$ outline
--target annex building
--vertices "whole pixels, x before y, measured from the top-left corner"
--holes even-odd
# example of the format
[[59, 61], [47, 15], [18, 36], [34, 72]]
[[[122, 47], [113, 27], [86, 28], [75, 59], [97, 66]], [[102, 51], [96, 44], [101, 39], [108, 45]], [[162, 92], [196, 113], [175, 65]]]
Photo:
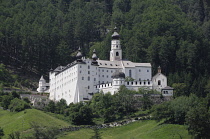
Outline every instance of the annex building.
[[[120, 86], [125, 85], [129, 89], [134, 90], [138, 90], [139, 88], [152, 89], [156, 90], [160, 92], [165, 96], [173, 96], [173, 88], [167, 86], [167, 77], [161, 73], [161, 70], [159, 66], [158, 73], [152, 77], [152, 69], [150, 63], [136, 63], [126, 60], [122, 60], [122, 51], [120, 41], [120, 36], [117, 32], [115, 27], [115, 30], [112, 36], [110, 55], [110, 60], [99, 60], [94, 49], [92, 59], [86, 58], [82, 55], [80, 48], [79, 49], [76, 58], [77, 60], [65, 66], [60, 66], [55, 69], [50, 71], [49, 76], [49, 83], [46, 83], [45, 79], [42, 76], [39, 82], [38, 92], [49, 92], [50, 94], [49, 99], [56, 101], [58, 101], [63, 98], [67, 101], [67, 104], [90, 100], [92, 98], [93, 94], [102, 91], [105, 93], [109, 92], [113, 94], [117, 93]], [[126, 76], [135, 80], [133, 81], [125, 81]]]

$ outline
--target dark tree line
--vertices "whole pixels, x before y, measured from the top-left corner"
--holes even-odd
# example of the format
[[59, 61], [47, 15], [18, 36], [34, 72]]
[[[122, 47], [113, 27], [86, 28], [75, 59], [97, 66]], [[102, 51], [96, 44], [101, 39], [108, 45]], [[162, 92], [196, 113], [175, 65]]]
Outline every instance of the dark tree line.
[[74, 60], [75, 51], [81, 46], [83, 53], [86, 57], [91, 56], [93, 48], [97, 50], [97, 54], [100, 59], [108, 59], [110, 47], [110, 41], [113, 27], [116, 25], [121, 36], [124, 59], [128, 59], [135, 62], [151, 62], [153, 67], [153, 73], [156, 73], [156, 69], [160, 65], [164, 73], [169, 76], [169, 85], [176, 83], [184, 83], [187, 87], [187, 92], [195, 93], [199, 96], [205, 96], [204, 87], [207, 83], [210, 69], [210, 20], [210, 2], [207, 0], [137, 0], [58, 0], [10, 0], [12, 1], [2, 0], [0, 3], [0, 31], [0, 61], [7, 65], [12, 65], [19, 69], [24, 73], [28, 71], [38, 74], [47, 74], [50, 68], [54, 68], [60, 65], [66, 65]]

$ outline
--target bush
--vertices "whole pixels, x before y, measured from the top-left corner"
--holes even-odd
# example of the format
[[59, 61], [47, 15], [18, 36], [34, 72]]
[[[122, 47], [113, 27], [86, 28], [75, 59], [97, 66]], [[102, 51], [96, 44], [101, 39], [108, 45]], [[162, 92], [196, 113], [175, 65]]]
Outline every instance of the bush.
[[4, 109], [8, 109], [9, 106], [11, 101], [13, 98], [13, 97], [9, 95], [6, 95], [2, 96], [1, 100], [2, 98], [1, 105]]
[[84, 104], [81, 102], [73, 105], [71, 105], [71, 107], [69, 109], [70, 112], [69, 113], [70, 115], [69, 116], [73, 124], [78, 125], [88, 125], [94, 123], [92, 122], [93, 116], [92, 110], [88, 104]]
[[16, 98], [12, 100], [9, 106], [9, 108], [11, 112], [16, 112], [14, 111], [18, 112], [26, 109], [31, 108], [29, 104], [24, 101], [17, 98]]
[[152, 115], [154, 119], [158, 120], [165, 119], [165, 121], [172, 123], [183, 124], [186, 122], [185, 119], [186, 115], [189, 110], [189, 109], [194, 107], [198, 104], [199, 100], [195, 95], [192, 95], [188, 97], [182, 96], [183, 97], [178, 97], [172, 101], [163, 103], [153, 107], [152, 110]]

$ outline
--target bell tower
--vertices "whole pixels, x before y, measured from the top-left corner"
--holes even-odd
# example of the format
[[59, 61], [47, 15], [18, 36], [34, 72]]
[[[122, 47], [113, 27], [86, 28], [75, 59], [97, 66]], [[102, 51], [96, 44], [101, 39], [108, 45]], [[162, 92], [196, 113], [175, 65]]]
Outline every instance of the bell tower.
[[110, 61], [122, 60], [122, 51], [120, 43], [120, 36], [117, 32], [117, 28], [115, 26], [114, 31], [114, 32], [112, 36], [111, 46], [110, 57]]

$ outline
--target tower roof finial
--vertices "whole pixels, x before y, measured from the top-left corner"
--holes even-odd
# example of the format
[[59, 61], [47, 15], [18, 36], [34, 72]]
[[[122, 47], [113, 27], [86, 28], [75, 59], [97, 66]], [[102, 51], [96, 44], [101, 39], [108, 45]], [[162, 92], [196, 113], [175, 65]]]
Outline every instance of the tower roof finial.
[[112, 39], [117, 40], [119, 40], [120, 36], [117, 32], [117, 27], [115, 25], [113, 36], [112, 34]]
[[94, 48], [92, 58], [93, 60], [97, 60], [96, 50]]

